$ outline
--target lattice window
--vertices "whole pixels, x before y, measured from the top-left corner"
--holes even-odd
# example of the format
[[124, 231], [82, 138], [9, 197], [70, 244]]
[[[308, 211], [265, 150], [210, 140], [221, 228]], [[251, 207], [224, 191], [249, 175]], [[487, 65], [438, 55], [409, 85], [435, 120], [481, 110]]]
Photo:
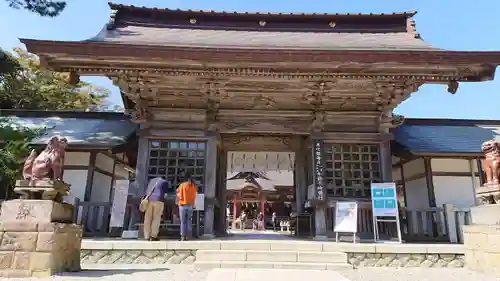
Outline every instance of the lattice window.
[[325, 168], [325, 173], [327, 188], [327, 193], [329, 196], [342, 197], [370, 198], [370, 186], [371, 182], [380, 182], [380, 174], [379, 145], [375, 144], [325, 144], [326, 163]]
[[151, 141], [149, 145], [148, 172], [148, 181], [154, 177], [165, 176], [169, 184], [170, 189], [169, 192], [174, 192], [183, 179], [184, 176], [189, 173], [198, 186], [201, 192], [203, 192], [205, 165], [205, 155], [206, 145], [205, 141], [174, 141]]

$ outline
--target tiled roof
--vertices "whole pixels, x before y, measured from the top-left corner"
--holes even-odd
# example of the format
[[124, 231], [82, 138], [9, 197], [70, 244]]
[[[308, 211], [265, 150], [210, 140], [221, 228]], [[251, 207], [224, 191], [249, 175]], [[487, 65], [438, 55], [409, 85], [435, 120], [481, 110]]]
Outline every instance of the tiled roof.
[[97, 36], [86, 41], [93, 42], [102, 42], [122, 44], [147, 45], [152, 45], [174, 47], [226, 48], [249, 49], [281, 49], [298, 50], [302, 49], [315, 50], [340, 50], [344, 49], [357, 50], [439, 50], [431, 46], [420, 39], [416, 38], [414, 34], [406, 32], [378, 33], [368, 33], [300, 32], [248, 31], [224, 30], [184, 29], [176, 28], [161, 28], [146, 26], [125, 25], [110, 30], [105, 27]]
[[243, 16], [254, 15], [264, 15], [282, 17], [294, 16], [299, 17], [314, 17], [327, 16], [331, 17], [335, 16], [354, 17], [389, 17], [394, 16], [411, 17], [415, 15], [416, 11], [401, 12], [385, 13], [371, 13], [367, 14], [359, 13], [302, 13], [266, 12], [247, 12], [225, 11], [203, 10], [183, 10], [179, 9], [157, 8], [153, 8], [142, 6], [127, 5], [108, 2], [109, 7], [113, 10], [117, 10], [124, 9], [132, 11], [139, 11], [137, 12], [146, 11], [165, 12], [188, 13], [213, 14], [232, 15], [239, 15]]
[[46, 144], [50, 136], [59, 135], [66, 137], [71, 148], [72, 145], [93, 146], [107, 148], [111, 148], [126, 142], [129, 137], [135, 132], [137, 126], [129, 121], [128, 117], [120, 113], [68, 112], [43, 112], [15, 111], [1, 110], [1, 116], [6, 118], [15, 126], [37, 128], [46, 128], [45, 134], [32, 142], [35, 144]]
[[97, 36], [85, 41], [124, 44], [165, 46], [169, 47], [228, 48], [242, 49], [315, 50], [422, 50], [441, 50], [431, 47], [422, 40], [416, 31], [414, 21], [410, 18], [417, 13], [413, 11], [400, 13], [362, 14], [350, 13], [346, 14], [332, 13], [262, 13], [167, 9], [130, 6], [110, 3], [110, 7], [113, 11], [109, 22]]
[[429, 119], [409, 119], [400, 127], [393, 130], [396, 142], [404, 147], [409, 151], [413, 153], [481, 153], [481, 146], [483, 142], [493, 139], [500, 139], [500, 121], [463, 120]]

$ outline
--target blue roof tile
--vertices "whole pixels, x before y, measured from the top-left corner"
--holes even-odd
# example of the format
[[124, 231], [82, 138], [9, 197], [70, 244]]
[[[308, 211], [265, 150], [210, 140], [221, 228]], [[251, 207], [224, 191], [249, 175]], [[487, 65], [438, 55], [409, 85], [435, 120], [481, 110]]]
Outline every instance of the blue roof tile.
[[125, 143], [130, 136], [134, 133], [137, 128], [126, 116], [118, 114], [105, 116], [98, 118], [86, 118], [84, 113], [78, 113], [78, 117], [71, 117], [61, 116], [53, 115], [44, 117], [40, 116], [4, 116], [15, 126], [35, 128], [46, 128], [45, 134], [32, 142], [35, 144], [46, 144], [49, 138], [54, 135], [59, 135], [67, 138], [69, 145], [83, 145], [113, 147]]
[[481, 121], [476, 120], [474, 125], [471, 120], [470, 125], [455, 125], [451, 121], [449, 125], [443, 124], [411, 124], [404, 124], [392, 131], [395, 137], [396, 142], [405, 147], [411, 152], [416, 153], [481, 153], [481, 146], [483, 142], [500, 137], [500, 124], [492, 125], [480, 125]]

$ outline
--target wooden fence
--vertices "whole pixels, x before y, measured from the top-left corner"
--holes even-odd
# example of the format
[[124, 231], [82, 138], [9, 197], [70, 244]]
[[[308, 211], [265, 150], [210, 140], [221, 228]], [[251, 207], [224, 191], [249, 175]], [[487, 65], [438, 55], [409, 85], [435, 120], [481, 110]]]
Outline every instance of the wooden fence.
[[[400, 208], [400, 221], [402, 237], [405, 242], [440, 242], [463, 243], [462, 230], [462, 225], [469, 225], [471, 222], [469, 208], [457, 208], [450, 204], [446, 204], [441, 207], [427, 208]], [[373, 238], [373, 220], [371, 203], [358, 203], [358, 237], [368, 239]], [[378, 227], [382, 238], [393, 238], [397, 237], [397, 229], [395, 223], [379, 223]], [[329, 232], [332, 232], [335, 224], [335, 206], [329, 208], [327, 215], [327, 225]]]
[[[441, 207], [427, 208], [401, 208], [400, 213], [401, 231], [404, 242], [440, 242], [463, 243], [462, 226], [471, 224], [470, 208], [457, 208], [450, 204], [446, 204]], [[84, 237], [106, 237], [110, 235], [110, 229], [109, 225], [110, 221], [112, 204], [107, 202], [84, 202], [76, 200], [75, 205], [76, 209], [74, 221], [84, 227]], [[358, 204], [358, 237], [368, 239], [373, 238], [373, 221], [371, 204], [363, 202]], [[395, 223], [380, 223], [379, 227], [381, 238], [397, 237], [397, 229]], [[127, 229], [133, 216], [138, 216], [137, 204], [127, 204], [124, 221], [124, 228]], [[327, 217], [327, 226], [330, 233], [333, 233], [333, 228], [335, 224], [335, 206], [328, 208]]]
[[[81, 201], [77, 198], [75, 201], [75, 205], [74, 222], [83, 226], [83, 233], [84, 237], [109, 237], [111, 232], [110, 224], [112, 203], [108, 202], [89, 202]], [[134, 215], [139, 215], [137, 204], [126, 204], [123, 227], [127, 230], [130, 221]]]

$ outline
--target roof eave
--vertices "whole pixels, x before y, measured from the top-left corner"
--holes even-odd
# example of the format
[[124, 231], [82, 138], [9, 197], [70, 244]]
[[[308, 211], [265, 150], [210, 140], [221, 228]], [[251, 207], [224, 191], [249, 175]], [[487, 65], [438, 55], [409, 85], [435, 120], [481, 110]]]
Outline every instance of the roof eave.
[[270, 56], [274, 56], [278, 59], [286, 57], [287, 60], [306, 60], [315, 61], [314, 56], [330, 56], [332, 61], [352, 61], [354, 57], [358, 62], [394, 62], [419, 64], [440, 63], [465, 64], [483, 64], [489, 66], [488, 73], [485, 73], [485, 80], [492, 80], [496, 66], [500, 65], [500, 51], [449, 51], [437, 49], [433, 50], [339, 50], [281, 49], [255, 49], [221, 48], [180, 47], [149, 45], [122, 44], [102, 42], [86, 42], [39, 40], [21, 38], [20, 41], [25, 44], [29, 52], [42, 56], [49, 56], [55, 58], [59, 56], [102, 57], [120, 57], [153, 58], [174, 56], [179, 57], [185, 56], [192, 57], [198, 55], [206, 59], [210, 55], [225, 54], [230, 55], [234, 54], [236, 58], [246, 59], [240, 55], [245, 54], [254, 60], [260, 57], [268, 62]]
[[410, 151], [411, 154], [415, 156], [421, 157], [440, 158], [474, 158], [483, 157], [483, 154], [480, 152], [435, 152], [431, 151], [423, 152], [418, 152]]
[[148, 11], [156, 13], [184, 13], [208, 15], [224, 15], [229, 16], [233, 15], [238, 16], [250, 16], [273, 17], [346, 17], [397, 17], [411, 18], [418, 13], [414, 10], [404, 12], [382, 13], [304, 13], [298, 12], [294, 13], [280, 12], [247, 12], [225, 11], [203, 10], [187, 10], [163, 8], [150, 7], [119, 4], [110, 2], [108, 2], [108, 5], [111, 10], [118, 12], [124, 10], [133, 11], [142, 11], [140, 12]]

